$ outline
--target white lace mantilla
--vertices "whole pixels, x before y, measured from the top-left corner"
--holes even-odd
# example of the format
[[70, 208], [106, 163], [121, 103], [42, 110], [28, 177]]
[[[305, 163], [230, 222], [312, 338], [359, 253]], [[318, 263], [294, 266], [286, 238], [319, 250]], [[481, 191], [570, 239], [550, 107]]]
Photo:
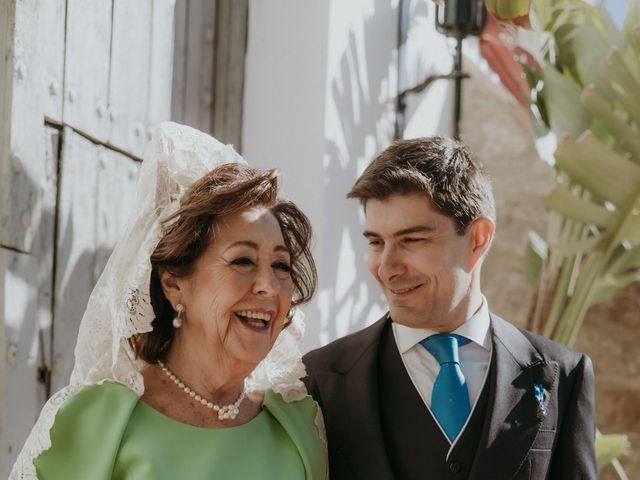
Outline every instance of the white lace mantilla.
[[[9, 479], [38, 479], [32, 461], [51, 446], [50, 432], [59, 409], [79, 391], [87, 386], [113, 380], [125, 385], [141, 396], [145, 390], [140, 370], [143, 362], [136, 360], [128, 341], [132, 335], [151, 331], [154, 315], [150, 301], [149, 284], [151, 270], [150, 257], [160, 238], [162, 222], [178, 209], [182, 196], [195, 181], [218, 165], [233, 162], [246, 163], [231, 145], [224, 145], [208, 135], [189, 127], [166, 121], [158, 127], [145, 154], [138, 181], [136, 203], [125, 229], [91, 295], [80, 326], [75, 352], [75, 364], [71, 377], [70, 385], [53, 395], [45, 405], [14, 466]], [[271, 351], [246, 381], [248, 391], [274, 390], [288, 402], [303, 399], [308, 392], [300, 379], [306, 374], [298, 345], [304, 331], [304, 323], [302, 313], [297, 311], [291, 323], [278, 337]]]

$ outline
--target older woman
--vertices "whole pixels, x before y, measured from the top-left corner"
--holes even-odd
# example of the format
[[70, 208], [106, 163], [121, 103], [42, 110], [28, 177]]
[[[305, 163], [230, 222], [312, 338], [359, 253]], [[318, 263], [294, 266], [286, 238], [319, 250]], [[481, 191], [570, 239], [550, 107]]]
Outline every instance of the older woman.
[[246, 166], [233, 150], [196, 131], [174, 124], [163, 124], [143, 163], [138, 206], [124, 239], [118, 245], [92, 295], [80, 329], [72, 384], [48, 402], [12, 473], [13, 478], [64, 479], [212, 479], [326, 479], [326, 453], [318, 407], [307, 394], [298, 378], [304, 373], [296, 344], [300, 334], [300, 321], [292, 313], [292, 307], [309, 300], [315, 288], [315, 269], [309, 248], [311, 229], [306, 216], [292, 203], [278, 198], [276, 173]]

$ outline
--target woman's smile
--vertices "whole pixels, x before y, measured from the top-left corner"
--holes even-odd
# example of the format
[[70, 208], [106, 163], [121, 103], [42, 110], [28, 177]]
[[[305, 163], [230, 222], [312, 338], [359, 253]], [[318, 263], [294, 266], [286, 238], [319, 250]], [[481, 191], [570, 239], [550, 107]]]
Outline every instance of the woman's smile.
[[259, 333], [270, 333], [274, 311], [254, 310], [242, 310], [233, 312], [234, 316], [247, 327]]

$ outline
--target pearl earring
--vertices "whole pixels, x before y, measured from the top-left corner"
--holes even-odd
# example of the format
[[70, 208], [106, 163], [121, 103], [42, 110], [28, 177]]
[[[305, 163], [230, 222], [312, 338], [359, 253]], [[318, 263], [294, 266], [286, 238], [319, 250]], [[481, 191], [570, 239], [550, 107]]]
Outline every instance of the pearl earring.
[[176, 316], [173, 318], [172, 323], [173, 327], [177, 329], [181, 327], [183, 323], [181, 316], [184, 309], [183, 305], [180, 303], [178, 303], [175, 308], [176, 310]]

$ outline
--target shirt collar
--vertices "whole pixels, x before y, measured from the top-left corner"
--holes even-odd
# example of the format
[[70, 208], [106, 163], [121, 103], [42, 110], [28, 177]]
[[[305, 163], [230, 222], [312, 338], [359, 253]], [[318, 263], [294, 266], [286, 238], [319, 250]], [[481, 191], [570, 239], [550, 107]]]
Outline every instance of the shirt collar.
[[[487, 351], [491, 351], [491, 346], [489, 333], [490, 327], [490, 319], [488, 305], [486, 300], [483, 295], [481, 306], [472, 317], [451, 333], [457, 334], [469, 339]], [[412, 348], [421, 341], [430, 336], [439, 333], [430, 329], [418, 328], [413, 328], [393, 322], [392, 326], [401, 355]]]

